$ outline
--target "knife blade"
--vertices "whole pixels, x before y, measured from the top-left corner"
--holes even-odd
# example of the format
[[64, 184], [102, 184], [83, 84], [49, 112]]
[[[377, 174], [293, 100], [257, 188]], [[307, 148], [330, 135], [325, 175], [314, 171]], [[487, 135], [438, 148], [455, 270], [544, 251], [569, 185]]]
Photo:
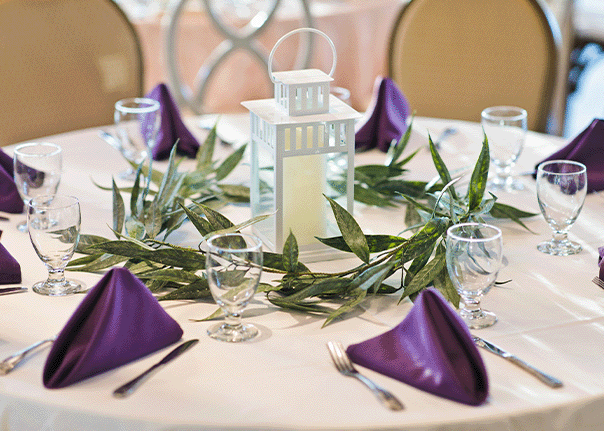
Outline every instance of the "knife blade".
[[0, 288], [0, 295], [4, 295], [17, 293], [26, 292], [28, 291], [28, 287], [16, 286], [12, 287]]
[[563, 386], [563, 383], [558, 379], [543, 372], [512, 354], [506, 351], [492, 343], [474, 335], [473, 340], [476, 345], [511, 362], [523, 369], [547, 385], [553, 388], [558, 388]]
[[160, 361], [132, 380], [116, 389], [113, 393], [114, 396], [120, 398], [125, 398], [131, 394], [145, 381], [158, 370], [169, 362], [176, 358], [196, 344], [200, 340], [196, 339], [192, 339], [181, 344], [174, 349]]

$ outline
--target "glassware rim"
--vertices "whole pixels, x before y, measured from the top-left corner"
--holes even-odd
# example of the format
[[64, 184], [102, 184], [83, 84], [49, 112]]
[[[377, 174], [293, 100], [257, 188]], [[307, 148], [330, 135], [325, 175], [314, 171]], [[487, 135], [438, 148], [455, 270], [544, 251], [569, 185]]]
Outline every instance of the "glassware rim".
[[[62, 153], [62, 148], [58, 145], [53, 143], [47, 142], [28, 142], [20, 144], [16, 147], [15, 146], [14, 154], [17, 155], [29, 157], [46, 157], [58, 155]], [[33, 154], [22, 152], [23, 148], [35, 147], [33, 146], [48, 147], [53, 147], [55, 150], [49, 153], [39, 154]]]
[[[467, 242], [483, 242], [492, 241], [502, 237], [502, 233], [501, 229], [495, 226], [486, 223], [472, 222], [467, 222], [465, 223], [461, 223], [455, 224], [451, 226], [447, 229], [447, 239], [450, 237], [459, 240]], [[484, 238], [471, 238], [460, 236], [459, 234], [453, 233], [453, 230], [462, 227], [469, 227], [469, 226], [482, 228], [482, 227], [496, 231], [494, 234]]]
[[[133, 98], [129, 98], [118, 100], [115, 104], [115, 109], [120, 112], [130, 114], [137, 114], [152, 113], [159, 110], [160, 106], [159, 102], [153, 99], [141, 97], [137, 97]], [[135, 107], [129, 106], [124, 106], [129, 103], [144, 104], [149, 106], [139, 106]]]
[[[526, 109], [516, 106], [502, 105], [500, 106], [494, 106], [483, 109], [481, 113], [481, 118], [488, 120], [502, 120], [511, 121], [526, 120], [528, 115]], [[493, 115], [491, 111], [497, 110], [515, 112], [515, 115]]]
[[[211, 250], [216, 251], [224, 251], [232, 253], [243, 252], [250, 252], [261, 251], [263, 243], [261, 239], [255, 235], [242, 233], [237, 233], [233, 232], [231, 233], [221, 233], [213, 235], [207, 239], [206, 243]], [[242, 237], [248, 239], [253, 239], [254, 244], [248, 247], [242, 248], [226, 248], [219, 246], [213, 244], [213, 240], [225, 237]]]
[[[80, 203], [78, 198], [74, 196], [65, 194], [44, 194], [46, 195], [41, 195], [30, 198], [26, 203], [28, 208], [47, 210], [51, 209], [53, 210], [57, 210], [71, 207]], [[65, 204], [54, 207], [47, 205], [35, 205], [33, 201], [39, 199], [41, 200], [45, 198], [56, 198], [58, 197], [62, 199], [68, 198], [72, 200], [72, 202], [68, 204]]]
[[[547, 173], [549, 175], [574, 175], [586, 173], [586, 165], [580, 162], [575, 161], [571, 160], [558, 159], [554, 160], [551, 160], [540, 163], [537, 168], [538, 173], [541, 172]], [[565, 164], [577, 166], [581, 168], [580, 170], [572, 172], [553, 172], [543, 169], [547, 166], [553, 164]]]

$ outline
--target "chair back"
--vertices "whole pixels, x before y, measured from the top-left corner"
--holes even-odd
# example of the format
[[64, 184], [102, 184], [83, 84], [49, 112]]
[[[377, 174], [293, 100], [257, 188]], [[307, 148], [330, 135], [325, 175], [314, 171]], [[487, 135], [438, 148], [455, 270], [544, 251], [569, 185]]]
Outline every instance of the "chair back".
[[139, 40], [134, 28], [122, 10], [111, 0], [0, 0], [0, 146], [7, 145], [67, 131], [113, 123], [114, 103], [121, 98], [139, 96], [143, 94], [143, 60]]
[[420, 116], [480, 121], [482, 109], [490, 106], [503, 105], [521, 106], [528, 111], [528, 129], [542, 132], [546, 130], [554, 93], [560, 39], [560, 30], [549, 9], [538, 0], [512, 0], [496, 1], [474, 0], [411, 0], [401, 11], [395, 22], [391, 35], [388, 58], [389, 75], [399, 86], [407, 98], [413, 111]]

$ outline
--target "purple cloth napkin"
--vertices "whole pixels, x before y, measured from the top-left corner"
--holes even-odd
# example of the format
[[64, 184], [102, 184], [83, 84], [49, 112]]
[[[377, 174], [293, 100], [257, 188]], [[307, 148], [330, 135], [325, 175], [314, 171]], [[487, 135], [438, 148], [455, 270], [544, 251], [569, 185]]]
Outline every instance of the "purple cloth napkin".
[[22, 213], [24, 203], [18, 192], [17, 188], [14, 181], [14, 176], [13, 159], [0, 149], [0, 211], [11, 213]]
[[125, 268], [113, 268], [90, 290], [58, 336], [47, 358], [43, 373], [43, 385], [48, 388], [62, 388], [81, 380], [117, 367], [163, 348], [179, 340], [183, 332], [177, 322], [169, 316], [141, 281]]
[[21, 283], [22, 279], [20, 265], [15, 259], [1, 243], [0, 245], [0, 284], [12, 284]]
[[409, 114], [410, 110], [409, 104], [405, 97], [391, 78], [386, 77], [384, 78], [378, 77], [374, 85], [374, 93], [370, 107], [367, 111], [364, 118], [360, 121], [355, 134], [355, 148], [358, 150], [366, 150], [374, 148], [378, 148], [382, 151], [387, 152], [393, 139], [399, 140], [407, 129], [407, 125], [406, 120]]
[[599, 276], [600, 280], [604, 281], [604, 263], [603, 265], [604, 259], [604, 246], [598, 248], [599, 254], [598, 262], [599, 270]]
[[353, 362], [433, 394], [470, 405], [480, 405], [488, 396], [488, 378], [483, 361], [473, 342], [468, 328], [436, 289], [430, 288], [421, 292], [409, 313], [399, 325], [384, 334], [360, 343], [351, 345], [346, 350]]
[[183, 123], [180, 115], [179, 110], [166, 85], [162, 83], [156, 86], [146, 97], [153, 99], [160, 103], [160, 110], [161, 122], [157, 137], [157, 142], [152, 150], [153, 160], [163, 160], [168, 158], [173, 147], [178, 139], [177, 153], [193, 158], [196, 154], [200, 144]]
[[604, 120], [600, 119], [594, 119], [590, 125], [578, 135], [567, 145], [542, 161], [543, 162], [553, 160], [570, 160], [582, 163], [587, 167], [587, 178], [588, 192], [598, 191], [604, 189]]

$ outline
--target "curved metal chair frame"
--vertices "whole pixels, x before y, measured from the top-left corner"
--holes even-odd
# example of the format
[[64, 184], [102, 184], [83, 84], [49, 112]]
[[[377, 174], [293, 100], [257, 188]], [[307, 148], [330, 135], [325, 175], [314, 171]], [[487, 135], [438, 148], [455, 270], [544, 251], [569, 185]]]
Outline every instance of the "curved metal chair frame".
[[538, 0], [508, 0], [504, 2], [486, 2], [482, 0], [411, 0], [401, 11], [394, 24], [389, 43], [388, 65], [389, 75], [399, 86], [409, 100], [412, 109], [420, 116], [479, 121], [482, 109], [496, 105], [516, 105], [527, 109], [529, 129], [542, 132], [546, 131], [551, 110], [561, 41], [560, 30], [549, 8]]
[[[179, 0], [172, 3], [168, 12], [169, 19], [167, 30], [165, 34], [165, 59], [167, 66], [169, 84], [179, 105], [185, 106], [198, 115], [204, 114], [204, 101], [207, 96], [208, 85], [213, 75], [219, 68], [222, 62], [237, 50], [243, 50], [247, 52], [256, 60], [268, 69], [268, 54], [266, 49], [256, 40], [267, 28], [281, 4], [281, 0], [273, 0], [272, 6], [268, 12], [260, 11], [241, 29], [232, 28], [226, 24], [214, 6], [214, 0], [203, 0], [203, 4], [213, 26], [225, 39], [216, 47], [202, 65], [196, 76], [193, 89], [182, 81], [177, 60], [177, 32], [180, 18], [185, 7], [189, 0]], [[308, 68], [312, 57], [313, 34], [305, 34], [304, 43], [305, 49], [299, 51], [295, 68]], [[304, 27], [313, 27], [313, 21], [308, 0], [300, 0], [304, 13]], [[267, 72], [267, 83], [272, 86], [271, 80]]]

